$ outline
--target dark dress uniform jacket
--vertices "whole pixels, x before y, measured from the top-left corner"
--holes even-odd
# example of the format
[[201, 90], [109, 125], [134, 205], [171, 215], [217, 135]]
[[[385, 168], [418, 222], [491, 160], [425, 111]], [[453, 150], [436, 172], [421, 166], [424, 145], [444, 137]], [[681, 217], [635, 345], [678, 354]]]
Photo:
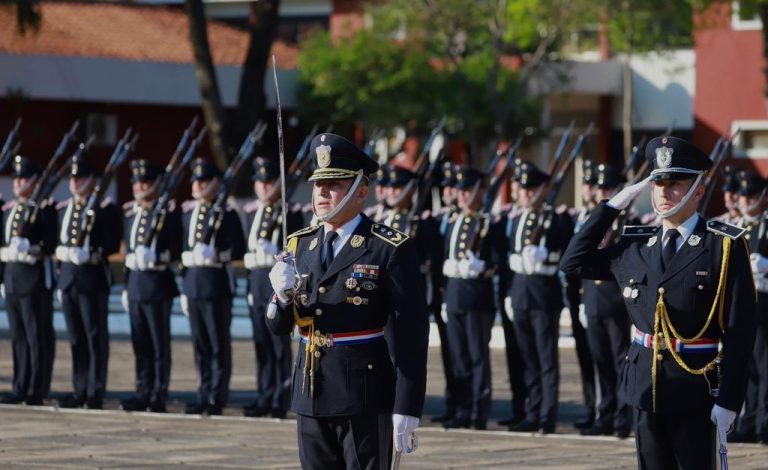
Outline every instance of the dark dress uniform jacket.
[[[79, 292], [87, 292], [108, 290], [111, 280], [107, 257], [119, 251], [120, 247], [122, 231], [122, 216], [121, 211], [115, 204], [105, 201], [96, 210], [95, 222], [91, 232], [89, 245], [92, 255], [98, 258], [100, 262], [78, 265], [68, 262], [64, 262], [60, 264], [57, 287], [62, 290], [66, 290], [73, 286], [77, 288]], [[82, 203], [76, 203], [72, 198], [57, 205], [59, 221], [58, 245], [63, 246], [73, 246], [84, 212], [86, 204]]]
[[[383, 328], [388, 320], [394, 322], [394, 365], [385, 341], [320, 348], [321, 356], [317, 361], [314, 398], [309, 396], [309, 377], [303, 392], [304, 343], [300, 346], [294, 371], [291, 409], [298, 414], [315, 417], [353, 416], [368, 413], [396, 413], [419, 417], [422, 412], [426, 383], [426, 359], [429, 327], [423, 293], [423, 285], [418, 268], [418, 257], [412, 242], [407, 236], [391, 228], [374, 223], [365, 215], [352, 235], [323, 275], [321, 257], [324, 233], [320, 226], [309, 227], [291, 236], [299, 237], [296, 255], [296, 268], [301, 275], [308, 274], [304, 294], [308, 296], [306, 305], [297, 303], [300, 317], [315, 317], [315, 330], [324, 333], [341, 333]], [[276, 317], [266, 319], [270, 330], [277, 335], [290, 333], [293, 327], [293, 306], [278, 307]], [[362, 290], [348, 289], [345, 282], [359, 265], [366, 265], [368, 278], [358, 278]], [[363, 238], [362, 243], [355, 247], [351, 240], [356, 236]], [[365, 300], [359, 305], [350, 302], [356, 295]]]
[[[579, 233], [575, 235], [562, 260], [561, 267], [567, 274], [575, 274], [590, 279], [609, 279], [612, 275], [622, 288], [637, 289], [637, 295], [624, 298], [633, 324], [642, 332], [653, 333], [655, 312], [660, 288], [664, 289], [664, 299], [672, 324], [681, 336], [691, 338], [703, 327], [715, 299], [723, 253], [723, 235], [711, 231], [702, 217], [690, 238], [682, 245], [665, 271], [661, 266], [661, 227], [644, 236], [622, 237], [618, 243], [603, 249], [598, 249], [599, 243], [619, 212], [602, 202]], [[740, 238], [732, 240], [725, 292], [724, 320], [726, 332], [720, 333], [716, 311], [715, 318], [702, 337], [721, 340], [723, 353], [721, 365], [722, 379], [718, 398], [711, 397], [706, 378], [686, 373], [665, 350], [658, 364], [656, 412], [673, 414], [708, 409], [715, 403], [727, 409], [737, 411], [741, 408], [746, 387], [747, 367], [754, 343], [756, 306], [754, 289], [745, 240]], [[632, 342], [628, 352], [620, 389], [623, 399], [633, 407], [652, 412], [652, 376], [653, 350]], [[681, 353], [682, 358], [690, 367], [699, 368], [714, 358], [714, 353]], [[708, 379], [716, 386], [716, 373], [708, 373]], [[693, 234], [699, 238], [692, 244]], [[711, 221], [714, 227], [722, 226]]]
[[21, 236], [27, 238], [30, 244], [29, 254], [42, 259], [33, 265], [21, 262], [3, 263], [3, 278], [6, 293], [21, 296], [40, 293], [42, 289], [53, 289], [53, 272], [49, 261], [43, 261], [42, 258], [53, 254], [57, 243], [57, 216], [54, 204], [46, 201], [39, 210], [35, 223], [26, 226], [23, 233], [19, 234], [15, 225], [22, 217], [27, 205], [13, 201], [3, 207], [7, 220], [3, 225], [3, 246], [8, 246], [11, 238], [15, 236]]
[[[547, 260], [543, 262], [544, 267], [552, 270], [553, 274], [525, 274], [517, 273], [505, 277], [511, 280], [508, 286], [507, 294], [512, 300], [512, 308], [516, 310], [528, 310], [559, 311], [564, 306], [561, 292], [562, 288], [557, 271], [557, 267], [562, 253], [568, 245], [573, 233], [573, 221], [567, 213], [553, 214], [552, 221], [544, 236], [544, 244], [549, 252]], [[511, 229], [505, 231], [512, 236], [506, 240], [510, 253], [520, 253], [525, 245], [526, 232], [522, 234], [520, 251], [515, 250], [518, 228], [520, 223], [535, 222], [536, 213], [528, 213], [525, 222], [522, 218], [526, 212], [515, 217], [511, 222]], [[506, 259], [502, 265], [509, 269], [509, 263]], [[533, 230], [533, 225], [523, 231]]]
[[[174, 273], [170, 267], [180, 259], [182, 248], [182, 231], [180, 211], [171, 203], [166, 213], [162, 228], [156, 235], [153, 244], [157, 259], [155, 267], [165, 266], [164, 270], [126, 270], [126, 286], [129, 299], [138, 302], [152, 302], [165, 300], [179, 295]], [[138, 204], [131, 202], [126, 206], [124, 225], [124, 235], [126, 242], [126, 256], [132, 254], [137, 246], [143, 242], [143, 234], [150, 227], [152, 215], [147, 208], [143, 208]]]
[[[191, 299], [201, 299], [210, 300], [234, 296], [234, 280], [229, 272], [223, 267], [203, 267], [185, 268], [182, 273], [183, 279], [183, 293]], [[217, 251], [220, 261], [225, 262], [242, 259], [245, 249], [245, 242], [241, 222], [236, 212], [231, 209], [227, 209], [218, 232], [213, 238], [212, 243]], [[198, 204], [194, 201], [187, 201], [182, 205], [183, 241], [184, 250], [192, 250], [196, 243], [196, 236], [201, 233], [209, 221], [211, 204], [205, 204], [205, 210], [198, 208]]]

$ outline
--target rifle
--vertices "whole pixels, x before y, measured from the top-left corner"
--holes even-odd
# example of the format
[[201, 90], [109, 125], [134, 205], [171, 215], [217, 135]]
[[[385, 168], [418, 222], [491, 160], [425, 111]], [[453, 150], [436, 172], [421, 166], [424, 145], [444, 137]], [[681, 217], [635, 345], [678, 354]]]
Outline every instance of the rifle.
[[713, 194], [716, 187], [716, 183], [719, 178], [719, 169], [731, 152], [733, 140], [741, 130], [737, 128], [733, 135], [728, 139], [724, 135], [719, 138], [710, 156], [713, 163], [712, 167], [707, 173], [702, 183], [705, 188], [705, 194], [700, 203], [698, 210], [703, 214], [709, 205]]
[[203, 127], [196, 138], [187, 147], [181, 162], [178, 162], [179, 150], [186, 146], [189, 137], [189, 133], [194, 127], [196, 119], [185, 132], [175, 152], [165, 170], [165, 173], [158, 187], [158, 197], [151, 206], [149, 212], [150, 215], [148, 228], [142, 244], [146, 246], [151, 246], [158, 233], [162, 230], [165, 219], [166, 212], [171, 199], [175, 193], [182, 173], [194, 157], [196, 151], [207, 131], [207, 126]]
[[18, 133], [22, 120], [21, 118], [18, 118], [13, 128], [9, 133], [0, 152], [0, 172], [5, 170], [13, 155], [17, 153], [22, 142], [15, 142], [18, 137]]
[[[421, 169], [425, 166], [425, 162], [427, 159], [431, 161], [437, 158], [433, 153], [432, 147], [435, 141], [438, 137], [442, 138], [443, 129], [447, 118], [443, 116], [432, 130], [429, 137], [422, 148], [422, 150], [416, 159], [415, 164], [416, 172], [421, 172]], [[444, 146], [444, 141], [443, 144], [439, 150], [442, 150]]]
[[171, 172], [176, 168], [178, 161], [180, 155], [185, 154], [185, 150], [187, 147], [190, 138], [195, 129], [198, 119], [196, 115], [192, 120], [190, 124], [185, 130], [169, 162], [166, 166], [164, 173], [160, 177], [158, 183], [158, 194], [165, 192], [166, 179]]
[[621, 172], [621, 174], [624, 178], [628, 178], [629, 173], [634, 171], [639, 156], [641, 151], [645, 148], [646, 141], [647, 139], [645, 135], [643, 135], [638, 143], [633, 147], [629, 157], [624, 167]]
[[[502, 184], [506, 179], [507, 174], [518, 152], [522, 142], [522, 136], [519, 136], [516, 140], [513, 145], [509, 147], [506, 151], [501, 153], [505, 154], [504, 166], [498, 174], [494, 175], [484, 196], [482, 204], [482, 211], [488, 213], [491, 209], [500, 189]], [[495, 169], [495, 166], [491, 168], [491, 170]]]
[[383, 129], [377, 128], [373, 132], [369, 138], [363, 150], [369, 157], [373, 158], [373, 154], [375, 150], [376, 143], [385, 133]]
[[579, 137], [576, 143], [572, 149], [567, 160], [561, 165], [554, 179], [550, 178], [547, 185], [544, 188], [547, 194], [545, 199], [538, 211], [537, 222], [532, 231], [530, 238], [526, 240], [526, 244], [538, 244], [551, 224], [555, 209], [555, 204], [566, 175], [568, 171], [579, 154], [593, 128], [593, 124], [591, 121], [587, 128]]
[[96, 135], [91, 135], [87, 141], [79, 144], [77, 149], [68, 160], [61, 163], [61, 158], [64, 152], [57, 152], [49, 161], [47, 165], [41, 174], [37, 185], [29, 198], [29, 203], [24, 207], [24, 211], [20, 218], [19, 233], [24, 235], [27, 227], [35, 223], [42, 203], [49, 198], [51, 194], [60, 181], [66, 174], [69, 168], [69, 162], [76, 158], [81, 158], [84, 153], [89, 149], [95, 139]]
[[266, 124], [260, 121], [248, 135], [241, 146], [235, 158], [229, 166], [223, 176], [221, 180], [220, 186], [211, 208], [208, 223], [204, 228], [200, 242], [204, 244], [210, 244], [214, 236], [219, 230], [225, 214], [227, 201], [233, 189], [237, 178], [243, 165], [251, 159], [255, 152], [255, 147], [262, 139], [267, 127]]
[[415, 201], [411, 208], [409, 215], [411, 216], [421, 213], [423, 210], [432, 188], [435, 173], [438, 169], [444, 155], [444, 145], [441, 141], [439, 148], [433, 148], [438, 138], [442, 136], [442, 132], [445, 122], [444, 116], [432, 130], [429, 137], [425, 143], [415, 164], [415, 172], [418, 173], [418, 177], [408, 182], [404, 189], [401, 192], [401, 197], [407, 197], [410, 193], [414, 186], [418, 185]]
[[132, 130], [130, 127], [125, 133], [123, 137], [118, 143], [105, 169], [93, 189], [84, 208], [79, 230], [74, 240], [74, 246], [83, 247], [86, 239], [92, 231], [96, 217], [96, 212], [102, 201], [105, 195], [109, 185], [117, 169], [126, 159], [129, 154], [134, 150], [138, 137], [137, 133], [129, 142], [128, 140], [131, 136]]

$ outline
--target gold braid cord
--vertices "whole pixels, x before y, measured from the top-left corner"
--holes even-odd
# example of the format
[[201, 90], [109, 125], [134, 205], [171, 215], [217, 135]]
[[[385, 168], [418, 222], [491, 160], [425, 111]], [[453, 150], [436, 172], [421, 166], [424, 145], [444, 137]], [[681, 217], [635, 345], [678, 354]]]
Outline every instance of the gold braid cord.
[[[305, 362], [303, 370], [302, 389], [302, 393], [305, 393], [307, 376], [310, 376], [310, 394], [312, 397], [314, 386], [315, 362], [315, 352], [317, 348], [315, 343], [314, 317], [300, 317], [297, 306], [297, 297], [295, 294], [292, 301], [293, 307], [293, 316], [295, 324], [301, 329], [304, 328], [308, 329], [307, 341], [305, 347]], [[298, 236], [289, 240], [287, 246], [287, 251], [292, 254], [295, 261], [298, 244]]]
[[725, 283], [726, 285], [731, 239], [723, 236], [723, 253], [716, 295], [706, 322], [700, 331], [693, 338], [684, 338], [676, 330], [672, 324], [664, 300], [664, 290], [660, 289], [655, 311], [654, 326], [652, 377], [652, 390], [653, 410], [656, 411], [657, 374], [659, 347], [659, 330], [661, 329], [665, 343], [673, 358], [682, 369], [693, 375], [702, 375], [715, 368], [723, 352], [718, 352], [714, 359], [701, 368], [695, 369], [687, 365], [677, 351], [672, 346], [671, 335], [679, 342], [686, 344], [699, 340], [710, 326], [716, 311], [719, 311], [718, 319], [720, 330], [724, 332]]

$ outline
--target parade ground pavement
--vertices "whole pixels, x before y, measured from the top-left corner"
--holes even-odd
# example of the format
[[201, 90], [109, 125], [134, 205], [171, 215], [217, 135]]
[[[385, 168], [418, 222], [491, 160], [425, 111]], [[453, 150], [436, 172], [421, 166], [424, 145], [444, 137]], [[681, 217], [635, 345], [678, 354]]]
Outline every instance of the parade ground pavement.
[[[119, 412], [119, 400], [130, 396], [134, 378], [134, 364], [130, 341], [116, 340], [111, 343], [108, 392], [104, 411], [56, 409], [52, 398], [42, 407], [0, 405], [0, 468], [154, 468], [267, 469], [298, 468], [295, 422], [290, 415], [286, 420], [240, 417], [242, 405], [254, 399], [254, 345], [249, 341], [234, 341], [233, 346], [234, 364], [230, 405], [222, 417], [192, 417], [179, 414], [185, 401], [194, 399], [195, 378], [191, 342], [182, 340], [174, 341], [171, 390], [168, 415]], [[585, 438], [577, 435], [572, 423], [583, 417], [574, 349], [561, 349], [560, 419], [555, 435], [508, 433], [494, 422], [510, 413], [509, 393], [503, 350], [492, 349], [493, 373], [493, 412], [488, 431], [444, 431], [428, 419], [443, 411], [442, 394], [444, 383], [438, 348], [431, 348], [424, 428], [419, 429], [419, 450], [402, 458], [401, 469], [440, 469], [461, 468], [484, 469], [607, 469], [636, 468], [634, 440], [609, 437]], [[767, 468], [768, 446], [732, 444], [728, 453], [732, 469], [752, 469]], [[70, 357], [68, 343], [59, 339], [51, 397], [56, 398], [70, 391]], [[10, 391], [12, 365], [9, 340], [3, 338], [0, 342], [0, 390]]]

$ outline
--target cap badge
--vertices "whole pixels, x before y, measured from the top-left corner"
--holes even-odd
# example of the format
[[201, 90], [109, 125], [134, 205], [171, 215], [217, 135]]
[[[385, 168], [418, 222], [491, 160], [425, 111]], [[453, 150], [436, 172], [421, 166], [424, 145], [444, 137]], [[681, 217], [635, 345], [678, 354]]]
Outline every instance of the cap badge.
[[321, 145], [316, 148], [316, 152], [318, 164], [319, 168], [326, 168], [330, 165], [331, 161], [331, 147], [326, 145]]
[[656, 163], [658, 168], [663, 169], [669, 168], [672, 162], [672, 155], [675, 149], [663, 146], [656, 149]]

